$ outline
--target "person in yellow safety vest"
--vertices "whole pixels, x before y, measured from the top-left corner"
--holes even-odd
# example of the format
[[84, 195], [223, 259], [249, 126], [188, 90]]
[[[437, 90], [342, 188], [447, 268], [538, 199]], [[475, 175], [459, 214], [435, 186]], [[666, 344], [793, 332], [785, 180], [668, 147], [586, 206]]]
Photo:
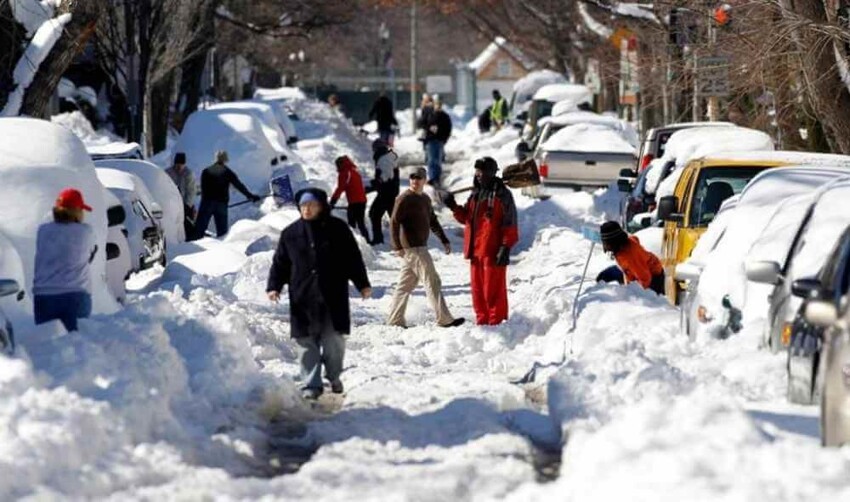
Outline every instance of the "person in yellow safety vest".
[[493, 90], [492, 94], [494, 101], [493, 105], [490, 108], [490, 116], [492, 125], [496, 130], [501, 129], [508, 117], [508, 105], [505, 99], [501, 95], [500, 90]]

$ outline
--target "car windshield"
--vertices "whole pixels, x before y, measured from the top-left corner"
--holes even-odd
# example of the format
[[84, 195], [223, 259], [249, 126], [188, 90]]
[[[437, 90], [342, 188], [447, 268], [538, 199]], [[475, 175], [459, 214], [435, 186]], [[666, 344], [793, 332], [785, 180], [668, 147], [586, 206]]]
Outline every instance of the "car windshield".
[[762, 166], [743, 166], [739, 167], [717, 167], [705, 168], [700, 171], [690, 209], [690, 226], [706, 226], [713, 220], [724, 201], [735, 194], [739, 194], [753, 177], [768, 167]]
[[546, 142], [547, 139], [560, 130], [565, 126], [555, 125], [551, 123], [547, 123], [538, 135], [536, 135], [532, 150], [534, 150], [540, 145]]

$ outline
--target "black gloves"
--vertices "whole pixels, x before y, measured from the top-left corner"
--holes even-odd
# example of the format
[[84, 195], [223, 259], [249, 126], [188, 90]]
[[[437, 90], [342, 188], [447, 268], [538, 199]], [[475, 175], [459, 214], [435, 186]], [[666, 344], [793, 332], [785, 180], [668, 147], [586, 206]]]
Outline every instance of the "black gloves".
[[329, 203], [330, 208], [333, 209], [338, 201], [338, 199], [332, 198]]
[[506, 246], [502, 245], [498, 250], [496, 256], [495, 264], [498, 266], [505, 266], [509, 265], [510, 259], [510, 248]]
[[451, 192], [446, 192], [442, 197], [443, 202], [449, 209], [453, 210], [458, 207], [458, 205], [454, 197]]

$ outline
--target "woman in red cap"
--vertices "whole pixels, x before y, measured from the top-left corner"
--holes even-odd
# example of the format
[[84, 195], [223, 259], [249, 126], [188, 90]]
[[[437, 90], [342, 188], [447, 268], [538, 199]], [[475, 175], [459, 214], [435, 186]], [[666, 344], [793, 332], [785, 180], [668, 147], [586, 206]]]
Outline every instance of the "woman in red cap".
[[39, 227], [37, 235], [33, 287], [34, 303], [34, 314], [36, 325], [56, 319], [60, 320], [68, 331], [77, 331], [77, 319], [88, 317], [92, 309], [91, 290], [90, 265], [97, 251], [94, 232], [91, 227], [83, 222], [84, 211], [92, 211], [91, 207], [86, 204], [80, 191], [72, 188], [66, 188], [59, 193], [53, 209], [53, 222], [43, 224]]

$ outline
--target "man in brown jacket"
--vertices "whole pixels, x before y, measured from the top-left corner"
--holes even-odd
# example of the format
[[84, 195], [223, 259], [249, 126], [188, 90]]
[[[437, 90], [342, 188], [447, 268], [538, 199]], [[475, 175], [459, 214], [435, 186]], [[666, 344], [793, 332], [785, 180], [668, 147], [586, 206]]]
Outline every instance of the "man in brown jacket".
[[426, 182], [427, 172], [424, 167], [418, 167], [410, 176], [410, 188], [396, 198], [391, 220], [391, 241], [392, 247], [404, 261], [396, 287], [387, 322], [389, 325], [406, 327], [405, 312], [409, 297], [420, 281], [423, 283], [428, 299], [436, 313], [438, 325], [442, 327], [452, 327], [462, 325], [465, 318], [454, 318], [449, 311], [441, 291], [441, 281], [427, 247], [427, 243], [431, 230], [435, 233], [443, 244], [446, 254], [451, 252], [450, 244], [434, 212], [429, 196], [423, 193]]

